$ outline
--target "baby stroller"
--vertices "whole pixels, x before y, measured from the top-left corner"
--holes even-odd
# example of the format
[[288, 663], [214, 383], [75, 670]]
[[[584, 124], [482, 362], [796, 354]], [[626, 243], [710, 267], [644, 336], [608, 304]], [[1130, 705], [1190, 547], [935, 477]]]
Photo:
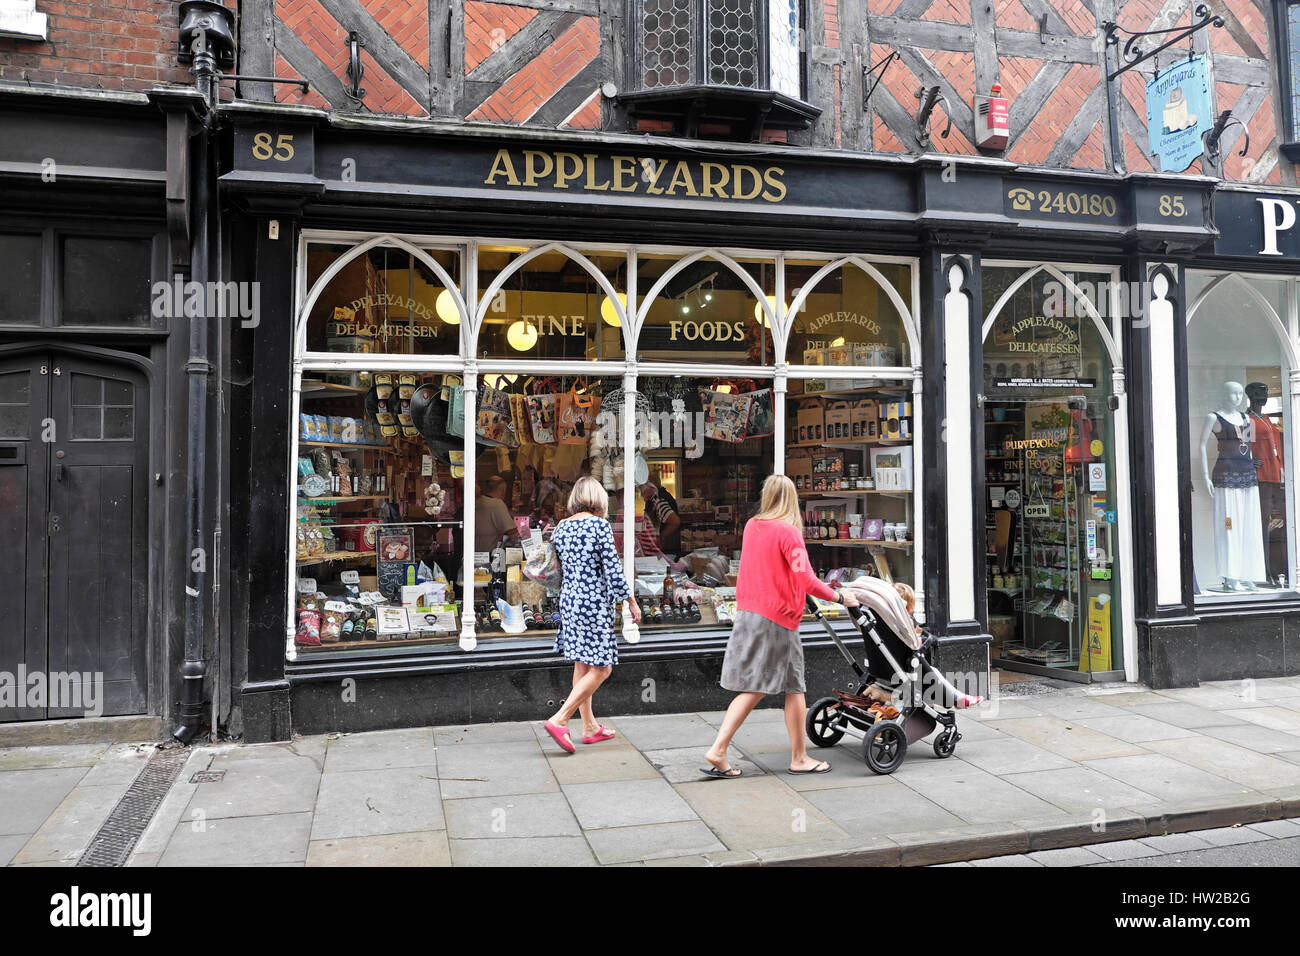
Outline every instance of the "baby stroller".
[[[924, 696], [924, 676], [929, 667], [934, 638], [926, 634], [923, 639], [909, 633], [906, 640], [883, 622], [888, 619], [898, 620], [898, 608], [889, 606], [894, 590], [886, 584], [860, 591], [857, 581], [851, 587], [863, 606], [847, 608], [850, 617], [865, 640], [867, 670], [863, 668], [810, 597], [807, 604], [861, 680], [855, 694], [834, 690], [834, 695], [817, 700], [806, 714], [806, 735], [819, 747], [835, 746], [847, 733], [863, 741], [865, 763], [876, 774], [892, 774], [901, 764], [909, 746], [929, 735], [940, 725], [944, 728], [932, 745], [937, 758], [950, 757], [962, 735], [957, 731], [955, 710], [935, 708]], [[899, 686], [900, 699], [897, 717], [885, 718], [879, 708], [874, 712], [868, 709], [875, 702], [864, 695], [877, 679]]]

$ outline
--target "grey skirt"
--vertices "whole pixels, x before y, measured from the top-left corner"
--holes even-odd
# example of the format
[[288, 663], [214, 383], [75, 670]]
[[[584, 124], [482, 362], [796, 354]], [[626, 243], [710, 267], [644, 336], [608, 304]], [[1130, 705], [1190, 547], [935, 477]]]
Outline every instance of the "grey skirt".
[[804, 657], [798, 633], [751, 611], [739, 610], [725, 652], [720, 682], [722, 688], [730, 691], [768, 694], [805, 692]]

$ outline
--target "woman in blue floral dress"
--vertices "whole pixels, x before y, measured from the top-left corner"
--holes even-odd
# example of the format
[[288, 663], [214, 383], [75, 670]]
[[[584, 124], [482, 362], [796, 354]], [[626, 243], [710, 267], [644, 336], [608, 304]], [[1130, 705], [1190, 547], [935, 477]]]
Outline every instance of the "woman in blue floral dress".
[[576, 751], [566, 727], [574, 712], [580, 710], [583, 721], [583, 744], [591, 744], [615, 737], [615, 732], [596, 723], [591, 701], [596, 690], [609, 677], [619, 657], [610, 614], [614, 602], [627, 601], [634, 622], [640, 621], [640, 609], [632, 597], [607, 519], [608, 496], [601, 484], [588, 475], [577, 480], [568, 500], [569, 516], [558, 524], [551, 539], [564, 571], [561, 589], [561, 620], [555, 650], [575, 663], [571, 692], [558, 711], [543, 725], [548, 733], [566, 753]]

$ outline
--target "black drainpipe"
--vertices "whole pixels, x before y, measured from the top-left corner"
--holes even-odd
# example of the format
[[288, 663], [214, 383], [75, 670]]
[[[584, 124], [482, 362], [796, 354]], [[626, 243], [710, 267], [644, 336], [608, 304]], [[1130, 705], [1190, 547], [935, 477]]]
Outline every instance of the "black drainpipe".
[[202, 35], [193, 48], [192, 69], [196, 86], [207, 104], [200, 117], [194, 152], [194, 202], [195, 226], [191, 257], [191, 278], [204, 292], [200, 314], [189, 319], [189, 349], [185, 370], [187, 378], [187, 534], [184, 633], [184, 661], [181, 668], [179, 724], [171, 735], [182, 743], [189, 743], [204, 723], [203, 695], [206, 671], [205, 652], [209, 574], [215, 556], [208, 553], [207, 432], [208, 392], [212, 369], [209, 354], [208, 284], [210, 279], [210, 222], [213, 122], [219, 77], [212, 42]]

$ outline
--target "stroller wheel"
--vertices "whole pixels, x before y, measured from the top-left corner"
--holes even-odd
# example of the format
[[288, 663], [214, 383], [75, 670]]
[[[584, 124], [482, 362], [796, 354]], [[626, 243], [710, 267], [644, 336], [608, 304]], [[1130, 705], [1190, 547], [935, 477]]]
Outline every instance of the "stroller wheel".
[[938, 735], [934, 740], [933, 747], [936, 757], [943, 758], [951, 756], [961, 735], [957, 732], [955, 727], [950, 727]]
[[806, 719], [806, 731], [810, 740], [819, 747], [832, 747], [844, 737], [844, 730], [835, 726], [838, 715], [838, 709], [830, 709], [839, 702], [837, 697], [825, 697], [817, 701], [808, 712]]
[[901, 763], [905, 756], [907, 748], [907, 738], [904, 729], [896, 722], [883, 720], [876, 723], [868, 732], [864, 740], [864, 760], [874, 773], [884, 775], [893, 773]]

